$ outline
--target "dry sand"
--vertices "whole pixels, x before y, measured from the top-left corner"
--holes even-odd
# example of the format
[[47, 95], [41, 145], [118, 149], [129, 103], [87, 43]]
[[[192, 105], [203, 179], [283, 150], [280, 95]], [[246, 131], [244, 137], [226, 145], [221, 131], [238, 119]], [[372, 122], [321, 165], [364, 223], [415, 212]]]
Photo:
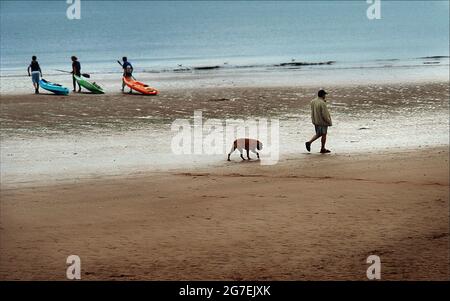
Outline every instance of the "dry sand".
[[0, 279], [65, 279], [66, 257], [72, 254], [80, 255], [82, 263], [82, 279], [209, 280], [225, 279], [242, 280], [310, 280], [339, 279], [364, 280], [368, 265], [365, 261], [370, 254], [380, 255], [382, 263], [382, 279], [433, 280], [449, 280], [449, 148], [444, 147], [412, 151], [351, 155], [325, 155], [313, 154], [300, 158], [287, 158], [275, 166], [262, 166], [255, 162], [235, 162], [224, 168], [203, 170], [193, 173], [173, 172], [143, 175], [125, 178], [98, 179], [70, 184], [1, 190], [1, 226]]

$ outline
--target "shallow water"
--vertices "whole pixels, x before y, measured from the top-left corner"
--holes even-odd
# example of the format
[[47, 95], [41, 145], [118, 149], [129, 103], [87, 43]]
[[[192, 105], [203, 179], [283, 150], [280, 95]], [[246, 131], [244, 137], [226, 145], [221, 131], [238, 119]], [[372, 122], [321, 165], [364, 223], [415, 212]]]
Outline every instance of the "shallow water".
[[[442, 58], [436, 61], [440, 64], [429, 65], [423, 64], [423, 60], [411, 60], [412, 64], [404, 64], [385, 66], [379, 64], [373, 65], [360, 63], [350, 64], [354, 67], [349, 67], [349, 64], [344, 63], [329, 67], [309, 66], [294, 69], [281, 67], [259, 67], [222, 69], [203, 71], [192, 71], [179, 73], [173, 72], [135, 72], [135, 78], [157, 89], [163, 93], [168, 90], [175, 90], [213, 88], [262, 87], [324, 87], [339, 85], [345, 86], [352, 85], [385, 84], [411, 82], [424, 83], [422, 82], [449, 81], [449, 58]], [[0, 80], [0, 95], [34, 93], [30, 78], [26, 76], [2, 76]], [[116, 94], [121, 92], [121, 73], [98, 73], [92, 75], [90, 80], [98, 84], [109, 94]], [[62, 84], [72, 90], [72, 80], [70, 75], [54, 73], [43, 76], [48, 80]], [[41, 93], [51, 93], [46, 91], [41, 89]]]

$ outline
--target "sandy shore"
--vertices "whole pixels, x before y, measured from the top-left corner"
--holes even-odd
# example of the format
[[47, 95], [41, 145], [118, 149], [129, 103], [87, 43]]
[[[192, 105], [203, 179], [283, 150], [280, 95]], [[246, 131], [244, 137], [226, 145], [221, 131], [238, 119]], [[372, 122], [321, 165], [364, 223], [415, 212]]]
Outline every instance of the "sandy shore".
[[[448, 82], [430, 83], [329, 87], [331, 112], [336, 125], [330, 129], [329, 146], [334, 152], [330, 155], [319, 155], [316, 143], [311, 154], [305, 151], [303, 142], [312, 135], [308, 105], [317, 88], [301, 87], [171, 90], [154, 97], [116, 93], [103, 95], [76, 94], [65, 97], [49, 95], [4, 95], [0, 98], [1, 138], [0, 279], [40, 280], [65, 279], [66, 257], [72, 254], [80, 255], [82, 262], [82, 279], [199, 280], [233, 279], [282, 280], [366, 279], [366, 257], [379, 254], [382, 262], [382, 280], [449, 280], [449, 209]], [[278, 118], [280, 122], [280, 161], [277, 165], [264, 166], [255, 161], [242, 163], [235, 154], [232, 162], [225, 161], [225, 156], [195, 158], [172, 155], [170, 150], [171, 122], [177, 118], [191, 119], [195, 110], [202, 110], [203, 118]], [[156, 163], [173, 164], [177, 168], [153, 169]]]
[[307, 155], [285, 159], [276, 166], [261, 166], [256, 162], [234, 163], [222, 168], [199, 170], [195, 173], [175, 172], [160, 173], [121, 178], [101, 179], [51, 186], [1, 190], [0, 279], [65, 279], [65, 258], [71, 254], [80, 255], [82, 262], [82, 279], [205, 279], [259, 279], [315, 280], [332, 279], [365, 280], [367, 255], [376, 254], [382, 258], [382, 279], [444, 280], [449, 278], [449, 148], [444, 147], [410, 151], [349, 155]]

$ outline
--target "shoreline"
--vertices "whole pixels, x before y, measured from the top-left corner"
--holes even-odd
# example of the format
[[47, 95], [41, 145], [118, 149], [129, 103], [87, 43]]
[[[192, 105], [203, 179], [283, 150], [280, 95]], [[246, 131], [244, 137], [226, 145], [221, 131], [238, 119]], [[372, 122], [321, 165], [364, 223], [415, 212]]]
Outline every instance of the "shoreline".
[[[18, 93], [0, 93], [0, 97], [12, 99], [27, 96], [39, 98], [39, 97], [46, 96], [58, 98], [77, 97], [91, 97], [95, 98], [109, 96], [119, 96], [142, 97], [147, 98], [150, 100], [158, 98], [161, 98], [161, 94], [155, 95], [143, 95], [138, 92], [134, 91], [131, 95], [127, 92], [121, 92], [118, 84], [121, 78], [116, 78], [116, 91], [108, 92], [104, 94], [95, 94], [85, 90], [80, 93], [74, 93], [71, 89], [69, 95], [57, 95], [40, 88], [40, 94], [34, 94], [34, 90], [30, 89], [29, 93], [22, 92]], [[182, 92], [193, 93], [197, 91], [212, 92], [219, 90], [223, 90], [231, 88], [239, 90], [252, 89], [305, 89], [309, 90], [321, 88], [322, 86], [320, 82], [314, 83], [306, 83], [297, 85], [292, 83], [273, 85], [259, 85], [219, 86], [200, 86], [195, 88], [191, 87], [179, 87], [181, 88], [171, 87], [163, 90], [163, 92], [174, 92], [178, 93]], [[326, 86], [327, 90], [342, 88], [358, 88], [376, 86], [389, 87], [403, 85], [407, 86], [420, 85], [445, 84], [449, 82], [449, 78], [437, 78], [433, 79], [429, 78], [412, 80], [406, 80], [400, 79], [397, 81], [389, 81], [389, 80], [377, 82], [349, 82], [333, 83]], [[124, 89], [127, 91], [128, 87]]]
[[[307, 88], [314, 87], [339, 87], [365, 85], [378, 85], [412, 83], [419, 84], [449, 81], [449, 63], [440, 65], [424, 65], [381, 67], [360, 67], [328, 69], [318, 67], [298, 68], [300, 69], [281, 67], [273, 70], [269, 68], [229, 69], [195, 70], [188, 72], [164, 72], [160, 73], [150, 72], [135, 72], [135, 78], [163, 92], [190, 90], [224, 88], [256, 88], [260, 87], [287, 88], [295, 86]], [[0, 95], [8, 96], [19, 95], [28, 95], [27, 90], [33, 90], [26, 87], [31, 87], [31, 80], [25, 76], [20, 78], [0, 77], [1, 86]], [[106, 95], [115, 95], [119, 92], [121, 85], [121, 72], [115, 73], [92, 73], [90, 80], [96, 82], [105, 89]], [[66, 74], [52, 74], [44, 76], [47, 80], [61, 84], [72, 90], [72, 78]], [[41, 89], [41, 92], [50, 94], [52, 93]], [[72, 91], [68, 96], [73, 96]]]

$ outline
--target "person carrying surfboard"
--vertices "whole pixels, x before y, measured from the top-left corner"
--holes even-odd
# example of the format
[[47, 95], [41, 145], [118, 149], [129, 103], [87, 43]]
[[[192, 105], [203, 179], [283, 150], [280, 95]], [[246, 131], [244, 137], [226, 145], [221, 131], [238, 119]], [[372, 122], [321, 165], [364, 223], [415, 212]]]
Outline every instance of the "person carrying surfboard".
[[[119, 61], [118, 61], [121, 66], [122, 66], [123, 70], [123, 77], [129, 77], [133, 78], [132, 74], [133, 72], [133, 67], [129, 61], [128, 62], [127, 57], [123, 57], [122, 59], [123, 63], [122, 63]], [[122, 80], [122, 92], [124, 92], [125, 84], [124, 80]], [[132, 89], [130, 89], [130, 94], [132, 91]]]
[[[73, 85], [73, 92], [76, 92], [76, 88], [77, 82], [74, 75], [81, 77], [81, 65], [76, 56], [72, 56], [71, 58], [72, 62], [72, 69]], [[78, 92], [81, 92], [81, 87], [79, 83], [78, 84]]]
[[[32, 78], [32, 82], [35, 89], [35, 94], [39, 94], [39, 85], [40, 77], [42, 77], [42, 72], [36, 56], [32, 56], [32, 60], [27, 70], [28, 72], [28, 76], [31, 76]], [[31, 70], [31, 74], [30, 72]]]

